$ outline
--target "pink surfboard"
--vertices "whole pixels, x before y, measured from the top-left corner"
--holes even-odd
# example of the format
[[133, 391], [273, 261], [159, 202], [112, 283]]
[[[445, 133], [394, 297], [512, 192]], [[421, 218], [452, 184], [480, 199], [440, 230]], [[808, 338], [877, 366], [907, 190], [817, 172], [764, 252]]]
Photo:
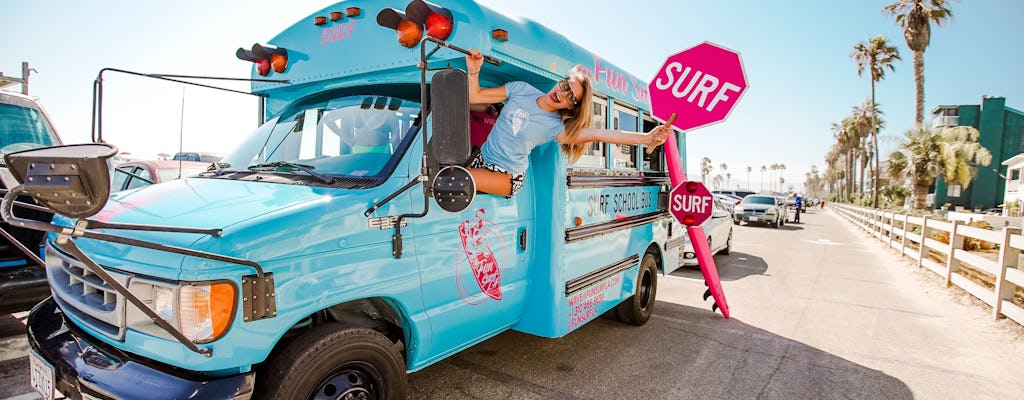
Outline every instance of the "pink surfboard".
[[[711, 310], [720, 309], [724, 317], [729, 318], [729, 311], [725, 296], [720, 281], [719, 275], [709, 248], [702, 225], [701, 226], [687, 227], [688, 236], [693, 246], [702, 273], [709, 291], [715, 302]], [[670, 177], [671, 184], [673, 188], [686, 180], [685, 170], [682, 165], [675, 136], [675, 134], [670, 134], [664, 144], [665, 156]], [[667, 121], [667, 125], [671, 125], [675, 118], [675, 114]], [[703, 298], [707, 299], [706, 293]]]

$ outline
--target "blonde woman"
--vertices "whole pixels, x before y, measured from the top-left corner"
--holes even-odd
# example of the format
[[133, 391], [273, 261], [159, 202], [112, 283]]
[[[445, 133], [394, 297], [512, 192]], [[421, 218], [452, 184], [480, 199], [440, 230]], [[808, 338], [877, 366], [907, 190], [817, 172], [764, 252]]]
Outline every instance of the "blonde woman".
[[559, 80], [555, 86], [545, 93], [524, 82], [514, 81], [495, 88], [480, 88], [479, 75], [484, 57], [474, 48], [466, 57], [468, 80], [469, 103], [474, 104], [489, 104], [507, 102], [478, 156], [471, 162], [470, 171], [474, 178], [478, 191], [508, 197], [513, 196], [522, 189], [524, 174], [528, 167], [528, 157], [534, 147], [556, 140], [571, 164], [576, 162], [582, 154], [587, 143], [595, 141], [618, 144], [641, 144], [651, 147], [662, 145], [671, 131], [670, 127], [663, 125], [656, 127], [647, 134], [615, 130], [589, 128], [592, 109], [592, 88], [588, 77], [573, 69], [568, 77]]

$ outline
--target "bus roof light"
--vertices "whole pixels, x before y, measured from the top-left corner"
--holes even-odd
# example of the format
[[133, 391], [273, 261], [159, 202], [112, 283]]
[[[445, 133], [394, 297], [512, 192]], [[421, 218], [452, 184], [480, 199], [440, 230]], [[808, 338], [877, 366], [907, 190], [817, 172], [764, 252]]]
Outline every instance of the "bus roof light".
[[271, 66], [269, 60], [263, 59], [255, 56], [252, 51], [243, 48], [239, 48], [236, 52], [236, 57], [244, 61], [248, 61], [257, 64], [257, 73], [261, 76], [265, 76], [269, 75], [270, 70]]
[[409, 19], [404, 12], [396, 10], [392, 8], [385, 8], [378, 13], [377, 18], [377, 23], [381, 26], [395, 30], [397, 34], [397, 38], [400, 44], [407, 48], [413, 48], [418, 44], [422, 37], [422, 25]]
[[507, 42], [508, 40], [508, 33], [506, 30], [502, 29], [495, 29], [493, 30], [492, 31], [492, 38], [501, 42]]
[[288, 53], [286, 49], [271, 45], [255, 43], [252, 47], [252, 53], [258, 58], [269, 60], [270, 64], [275, 72], [280, 73], [284, 72], [288, 64]]
[[327, 22], [327, 18], [322, 16], [317, 16], [315, 17], [314, 18], [314, 24], [317, 26], [321, 26], [326, 24]]
[[357, 7], [348, 7], [345, 12], [346, 16], [350, 18], [353, 18], [357, 17], [361, 15], [361, 8]]
[[413, 0], [406, 6], [406, 12], [410, 19], [425, 25], [427, 33], [430, 36], [440, 40], [447, 40], [450, 36], [454, 28], [454, 20], [451, 11], [446, 8], [421, 0]]
[[331, 21], [338, 21], [342, 19], [344, 15], [340, 12], [336, 11], [329, 13], [329, 17]]

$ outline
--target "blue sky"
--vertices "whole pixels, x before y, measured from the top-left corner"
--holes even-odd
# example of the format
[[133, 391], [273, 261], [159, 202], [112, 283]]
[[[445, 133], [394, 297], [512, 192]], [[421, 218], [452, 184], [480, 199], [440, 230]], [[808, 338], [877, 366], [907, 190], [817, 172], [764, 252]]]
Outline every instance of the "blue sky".
[[[799, 188], [812, 164], [824, 170], [824, 155], [834, 141], [829, 128], [871, 95], [868, 76], [858, 76], [850, 53], [854, 45], [881, 33], [899, 48], [903, 60], [876, 87], [876, 98], [888, 124], [882, 132], [882, 148], [891, 150], [896, 138], [913, 126], [914, 100], [912, 56], [892, 18], [881, 11], [892, 0], [714, 1], [687, 0], [621, 1], [480, 0], [484, 4], [499, 11], [536, 20], [630, 72], [650, 80], [669, 54], [708, 40], [741, 52], [750, 87], [727, 121], [689, 133], [687, 170], [694, 175], [700, 158], [708, 156], [717, 168], [723, 162], [733, 176], [729, 184], [760, 189], [760, 165], [786, 164], [785, 179]], [[19, 76], [22, 60], [38, 72], [31, 76], [30, 92], [41, 100], [67, 143], [89, 142], [92, 88], [99, 69], [107, 67], [154, 73], [247, 77], [251, 66], [233, 57], [237, 47], [269, 39], [287, 26], [334, 1], [208, 1], [182, 0], [157, 6], [150, 2], [114, 0], [106, 1], [27, 1], [6, 3], [0, 50], [0, 72]], [[931, 44], [925, 54], [926, 114], [939, 104], [978, 104], [983, 95], [1007, 97], [1007, 106], [1024, 111], [1024, 53], [1018, 49], [1024, 34], [1024, 0], [987, 0], [952, 2], [954, 18], [940, 27], [933, 27]], [[126, 151], [143, 154], [177, 151], [179, 132], [185, 149], [227, 152], [232, 144], [256, 127], [255, 101], [243, 95], [225, 94], [107, 73], [104, 138]], [[746, 166], [754, 168], [748, 183]]]

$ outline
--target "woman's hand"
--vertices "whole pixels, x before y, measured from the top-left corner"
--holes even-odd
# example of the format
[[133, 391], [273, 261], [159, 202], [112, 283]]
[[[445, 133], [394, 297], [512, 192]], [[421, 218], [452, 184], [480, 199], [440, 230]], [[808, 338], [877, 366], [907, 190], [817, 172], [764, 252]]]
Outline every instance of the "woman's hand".
[[475, 75], [479, 73], [481, 69], [483, 62], [484, 58], [478, 50], [474, 49], [469, 49], [470, 54], [466, 56], [467, 72], [470, 75]]
[[668, 139], [668, 135], [672, 133], [671, 127], [667, 125], [660, 125], [649, 132], [647, 136], [649, 141], [646, 145], [649, 148], [653, 148], [662, 144]]

